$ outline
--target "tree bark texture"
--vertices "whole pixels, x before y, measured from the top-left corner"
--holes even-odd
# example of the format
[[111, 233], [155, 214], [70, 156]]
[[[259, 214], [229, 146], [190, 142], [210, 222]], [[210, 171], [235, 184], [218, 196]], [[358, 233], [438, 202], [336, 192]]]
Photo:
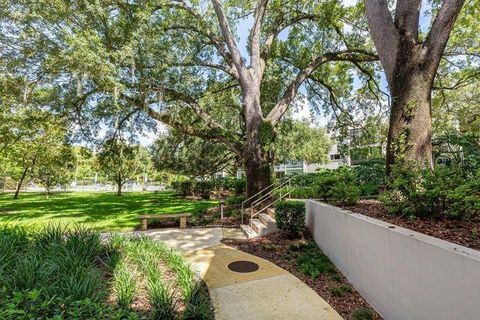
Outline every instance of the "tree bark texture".
[[397, 164], [401, 165], [412, 162], [423, 167], [433, 168], [433, 162], [431, 138], [432, 134], [431, 95], [433, 84], [440, 60], [457, 17], [465, 0], [444, 0], [427, 36], [423, 41], [419, 39], [419, 19], [421, 11], [421, 0], [397, 0], [394, 19], [391, 14], [386, 0], [365, 0], [365, 5], [370, 31], [381, 62], [385, 72], [391, 96], [391, 109], [387, 144], [386, 167], [387, 175], [391, 172], [392, 165]]
[[17, 184], [17, 187], [13, 198], [16, 199], [18, 199], [20, 191], [27, 173], [29, 168], [28, 167], [23, 170], [25, 171], [23, 171], [19, 181]]

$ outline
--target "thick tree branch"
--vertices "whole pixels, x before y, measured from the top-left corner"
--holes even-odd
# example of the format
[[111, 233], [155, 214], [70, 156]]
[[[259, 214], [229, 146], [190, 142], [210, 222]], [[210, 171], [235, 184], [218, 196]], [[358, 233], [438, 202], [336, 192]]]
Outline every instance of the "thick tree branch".
[[249, 82], [247, 69], [246, 69], [239, 50], [233, 35], [230, 28], [227, 17], [226, 17], [220, 0], [211, 0], [220, 26], [221, 31], [230, 53], [232, 57], [233, 62], [237, 70], [241, 82], [243, 87], [247, 87], [248, 82]]
[[396, 5], [395, 16], [394, 24], [398, 32], [405, 37], [410, 39], [415, 42], [418, 40], [418, 34], [419, 20], [421, 8], [421, 0], [398, 0]]
[[370, 31], [381, 62], [385, 72], [390, 87], [394, 80], [393, 76], [398, 49], [399, 36], [391, 16], [386, 0], [365, 0], [365, 7]]
[[267, 116], [267, 120], [271, 122], [275, 125], [281, 118], [287, 110], [289, 106], [297, 95], [298, 90], [303, 82], [320, 66], [325, 63], [333, 61], [355, 61], [357, 62], [374, 61], [378, 60], [378, 57], [362, 50], [356, 51], [344, 51], [332, 53], [328, 53], [320, 56], [315, 59], [308, 65], [304, 68], [300, 70], [296, 76], [289, 85], [276, 105]]
[[444, 0], [444, 1], [433, 23], [430, 31], [424, 43], [424, 47], [427, 48], [426, 56], [432, 56], [431, 63], [431, 67], [436, 69], [440, 60], [449, 38], [452, 29], [458, 15], [465, 1], [466, 0]]
[[255, 20], [254, 25], [251, 31], [250, 39], [251, 57], [251, 65], [253, 69], [256, 74], [257, 81], [261, 82], [261, 77], [263, 73], [265, 61], [261, 61], [260, 53], [260, 49], [261, 45], [260, 42], [261, 30], [268, 2], [268, 0], [260, 0], [255, 11]]
[[199, 128], [174, 118], [171, 113], [165, 112], [159, 112], [155, 110], [146, 103], [136, 98], [133, 98], [123, 93], [120, 93], [123, 98], [129, 103], [133, 105], [138, 109], [143, 111], [154, 119], [170, 126], [185, 134], [198, 137], [207, 140], [217, 140], [222, 142], [234, 152], [238, 155], [242, 155], [242, 145], [235, 139], [231, 133], [218, 124], [198, 105], [197, 101], [188, 95], [169, 89], [164, 89], [165, 93], [171, 96], [172, 100], [181, 101], [185, 103], [192, 108], [192, 109], [202, 121], [206, 122], [207, 128]]

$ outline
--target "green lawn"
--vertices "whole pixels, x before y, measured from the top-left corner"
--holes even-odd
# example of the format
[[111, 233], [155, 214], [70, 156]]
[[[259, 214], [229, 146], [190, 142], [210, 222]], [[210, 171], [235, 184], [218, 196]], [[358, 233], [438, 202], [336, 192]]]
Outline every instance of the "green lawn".
[[126, 192], [121, 196], [112, 193], [100, 192], [63, 192], [54, 194], [47, 198], [44, 194], [22, 193], [18, 200], [14, 200], [11, 194], [0, 194], [0, 223], [13, 222], [23, 225], [31, 225], [35, 227], [50, 223], [56, 223], [83, 224], [98, 230], [131, 230], [139, 226], [138, 214], [167, 214], [185, 212], [197, 213], [203, 211], [216, 204], [214, 200], [187, 200], [177, 197], [171, 192], [154, 193], [150, 192]]

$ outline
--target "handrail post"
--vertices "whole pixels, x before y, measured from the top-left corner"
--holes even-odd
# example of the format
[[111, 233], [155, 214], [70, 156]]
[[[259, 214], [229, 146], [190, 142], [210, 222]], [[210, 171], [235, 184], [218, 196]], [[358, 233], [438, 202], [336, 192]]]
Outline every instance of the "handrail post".
[[288, 198], [291, 199], [291, 178], [288, 182], [288, 188], [289, 190], [288, 194]]
[[242, 201], [241, 208], [241, 223], [243, 226], [244, 218], [244, 205]]

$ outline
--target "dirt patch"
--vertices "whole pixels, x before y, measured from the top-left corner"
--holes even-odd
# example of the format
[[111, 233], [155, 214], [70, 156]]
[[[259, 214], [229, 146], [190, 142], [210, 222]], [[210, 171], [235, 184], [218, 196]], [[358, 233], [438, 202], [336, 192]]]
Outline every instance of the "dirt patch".
[[389, 214], [385, 206], [377, 200], [361, 200], [356, 205], [350, 206], [339, 206], [344, 209], [358, 213], [390, 223], [438, 238], [480, 251], [480, 221], [473, 221], [451, 220], [444, 218], [433, 218], [400, 216]]
[[[333, 272], [324, 273], [316, 276], [309, 276], [300, 270], [298, 263], [299, 256], [302, 254], [303, 246], [311, 244], [313, 240], [307, 232], [304, 240], [292, 240], [285, 237], [280, 233], [275, 233], [259, 238], [246, 240], [230, 239], [226, 239], [222, 241], [225, 244], [240, 250], [268, 260], [296, 276], [314, 290], [334, 308], [340, 315], [346, 319], [355, 319], [353, 315], [362, 311], [371, 313], [370, 317], [360, 319], [381, 319], [381, 317], [374, 311], [360, 294], [351, 286], [343, 275], [333, 266]], [[320, 249], [315, 244], [315, 250], [318, 250], [318, 254], [323, 255]]]

